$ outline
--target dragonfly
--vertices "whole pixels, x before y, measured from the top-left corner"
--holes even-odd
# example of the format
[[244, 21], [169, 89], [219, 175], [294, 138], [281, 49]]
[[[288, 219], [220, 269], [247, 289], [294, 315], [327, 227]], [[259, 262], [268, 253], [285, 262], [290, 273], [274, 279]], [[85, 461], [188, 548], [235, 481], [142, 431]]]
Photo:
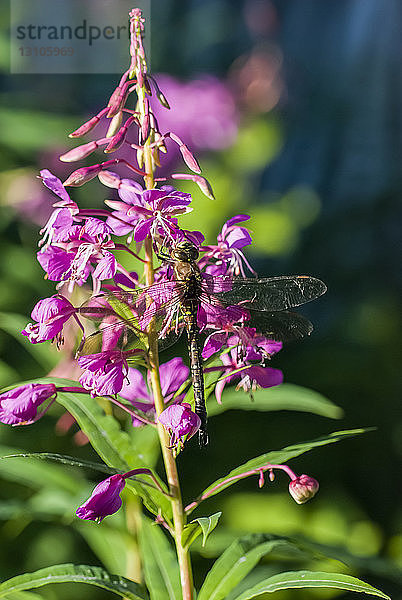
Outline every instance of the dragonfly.
[[303, 316], [289, 310], [318, 298], [327, 291], [326, 285], [315, 277], [302, 275], [261, 278], [238, 278], [226, 275], [209, 275], [200, 271], [197, 262], [200, 250], [189, 241], [180, 241], [174, 246], [169, 255], [164, 257], [172, 269], [172, 279], [157, 282], [150, 286], [131, 291], [110, 292], [94, 298], [109, 307], [89, 308], [88, 303], [78, 310], [84, 316], [97, 314], [114, 322], [84, 339], [80, 347], [79, 355], [93, 354], [103, 339], [116, 339], [116, 346], [125, 351], [140, 348], [147, 349], [147, 332], [150, 326], [156, 327], [159, 337], [159, 349], [163, 350], [177, 341], [183, 330], [186, 331], [195, 410], [200, 419], [199, 443], [201, 447], [208, 445], [207, 414], [205, 400], [202, 351], [199, 318], [200, 309], [219, 317], [219, 311], [225, 316], [225, 311], [237, 310], [240, 315], [247, 311], [249, 318], [244, 325], [248, 327], [255, 327], [260, 334], [272, 340], [286, 342], [308, 336], [313, 329], [311, 322]]

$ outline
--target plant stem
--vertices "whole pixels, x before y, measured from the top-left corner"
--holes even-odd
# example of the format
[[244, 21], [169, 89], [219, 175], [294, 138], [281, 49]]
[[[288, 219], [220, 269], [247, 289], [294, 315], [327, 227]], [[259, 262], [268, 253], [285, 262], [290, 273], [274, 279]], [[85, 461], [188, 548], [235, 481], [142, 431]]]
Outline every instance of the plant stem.
[[[161, 388], [159, 371], [158, 338], [155, 324], [152, 320], [148, 329], [149, 341], [149, 370], [156, 414], [157, 427], [171, 498], [175, 542], [180, 572], [183, 600], [193, 600], [194, 594], [192, 571], [188, 549], [182, 545], [182, 535], [186, 520], [183, 506], [176, 462], [170, 444], [168, 433], [159, 421], [159, 416], [165, 408], [164, 400]], [[154, 174], [155, 164], [153, 156], [153, 149], [150, 138], [143, 140], [146, 121], [149, 117], [149, 111], [144, 82], [147, 70], [142, 42], [141, 12], [136, 9], [130, 13], [131, 23], [130, 27], [131, 35], [130, 53], [132, 58], [129, 72], [131, 77], [135, 76], [137, 82], [135, 86], [138, 100], [136, 110], [141, 129], [142, 149], [145, 188], [149, 190], [154, 188], [155, 184]], [[144, 243], [145, 257], [144, 273], [147, 286], [154, 284], [154, 274], [152, 244], [151, 239], [147, 238]]]
[[[166, 431], [157, 418], [165, 408], [161, 387], [159, 373], [159, 362], [157, 346], [157, 333], [152, 325], [149, 332], [149, 341], [150, 347], [149, 354], [150, 372], [151, 382], [157, 419], [157, 426], [166, 473], [169, 486], [169, 490], [172, 495], [172, 506], [175, 542], [179, 565], [183, 597], [183, 600], [193, 600], [193, 585], [192, 572], [189, 553], [187, 548], [183, 547], [181, 540], [183, 530], [185, 523], [185, 516], [183, 506], [176, 462], [171, 448], [169, 442], [169, 437]], [[149, 239], [145, 243], [145, 255], [148, 260], [145, 267], [146, 285], [152, 285], [153, 279], [152, 248]]]
[[[155, 326], [152, 322], [149, 329], [149, 368], [154, 401], [157, 418], [157, 427], [165, 468], [170, 492], [172, 496], [171, 500], [173, 517], [174, 535], [180, 572], [183, 600], [193, 600], [193, 579], [189, 551], [182, 544], [182, 535], [186, 520], [182, 500], [176, 461], [171, 448], [168, 434], [160, 422], [158, 418], [165, 408], [164, 399], [162, 393], [159, 372], [158, 338]], [[144, 178], [147, 189], [154, 188], [153, 167], [152, 150], [146, 141], [144, 148], [144, 166], [147, 174]], [[147, 286], [152, 285], [154, 281], [154, 274], [152, 248], [151, 239], [146, 239], [145, 244], [145, 257], [146, 261], [144, 269]], [[142, 109], [142, 94], [138, 95], [140, 113]]]

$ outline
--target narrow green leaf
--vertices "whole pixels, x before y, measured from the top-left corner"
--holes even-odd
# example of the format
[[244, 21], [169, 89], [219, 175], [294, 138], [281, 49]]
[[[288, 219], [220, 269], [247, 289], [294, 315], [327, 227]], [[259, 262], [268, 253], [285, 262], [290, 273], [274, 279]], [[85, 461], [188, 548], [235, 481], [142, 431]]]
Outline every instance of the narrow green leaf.
[[[226, 476], [219, 479], [214, 482], [203, 491], [198, 498], [200, 498], [205, 495], [212, 496], [222, 491], [237, 482], [233, 478], [237, 476], [262, 467], [269, 463], [276, 464], [282, 464], [315, 448], [347, 439], [356, 435], [368, 432], [373, 428], [359, 429], [349, 430], [334, 432], [311, 441], [294, 444], [277, 451], [272, 451], [252, 459], [229, 472]], [[215, 490], [216, 486], [220, 486]]]
[[4, 596], [5, 600], [43, 600], [43, 596], [40, 595], [36, 593], [22, 591], [18, 592], [12, 592]]
[[55, 347], [49, 344], [32, 344], [27, 337], [22, 335], [21, 332], [27, 325], [28, 319], [22, 315], [11, 313], [0, 313], [0, 329], [1, 329], [16, 339], [37, 362], [42, 368], [49, 372], [52, 368], [54, 368], [60, 359], [60, 356]]
[[47, 460], [61, 463], [69, 466], [87, 468], [100, 472], [112, 475], [120, 472], [119, 470], [109, 467], [104, 464], [85, 460], [80, 460], [70, 456], [47, 452], [39, 453], [23, 453], [0, 456], [0, 459], [23, 458], [32, 458], [40, 460]]
[[237, 391], [232, 387], [225, 390], [222, 399], [222, 404], [218, 404], [213, 397], [208, 404], [208, 416], [213, 416], [231, 409], [242, 410], [267, 411], [277, 411], [281, 410], [306, 412], [322, 416], [333, 419], [338, 419], [342, 417], [343, 413], [342, 409], [316, 391], [289, 383], [285, 383], [274, 387], [266, 389], [258, 389], [253, 392], [253, 400], [242, 390]]
[[264, 594], [292, 588], [332, 588], [364, 593], [377, 596], [385, 599], [390, 600], [389, 596], [365, 582], [355, 577], [348, 575], [336, 573], [301, 571], [293, 571], [278, 574], [268, 578], [250, 589], [237, 596], [235, 600], [249, 600]]
[[112, 575], [100, 567], [81, 565], [63, 564], [44, 568], [32, 573], [27, 573], [8, 580], [0, 584], [0, 597], [4, 597], [11, 592], [15, 592], [37, 588], [48, 584], [57, 583], [83, 583], [92, 585], [109, 590], [121, 596], [130, 600], [148, 600], [148, 595], [145, 589], [140, 585], [121, 576]]
[[202, 546], [205, 546], [206, 541], [208, 537], [213, 530], [217, 525], [222, 512], [218, 512], [208, 517], [200, 517], [192, 521], [184, 528], [182, 536], [182, 544], [189, 547], [202, 532], [203, 537]]
[[199, 593], [198, 600], [223, 600], [235, 586], [239, 584], [256, 565], [263, 556], [275, 550], [285, 551], [293, 555], [302, 551], [299, 544], [290, 539], [269, 534], [252, 534], [235, 540], [215, 562], [205, 579], [204, 583]]
[[41, 489], [46, 487], [63, 490], [75, 495], [79, 492], [83, 479], [79, 473], [75, 473], [55, 464], [50, 464], [40, 461], [32, 461], [28, 469], [27, 463], [23, 453], [15, 448], [0, 446], [0, 477], [13, 481], [27, 485], [35, 489]]
[[145, 517], [142, 518], [139, 534], [140, 549], [144, 570], [146, 583], [150, 594], [151, 600], [182, 600], [179, 569], [175, 553], [169, 543], [160, 526], [152, 523]]
[[101, 527], [97, 526], [90, 522], [77, 519], [73, 522], [74, 527], [86, 541], [89, 546], [101, 563], [110, 572], [121, 574], [125, 572], [127, 561], [127, 555], [136, 555], [138, 551], [135, 540], [126, 530], [120, 529], [115, 526], [109, 526], [108, 521], [103, 522]]
[[44, 600], [43, 596], [36, 593], [29, 592], [25, 592], [21, 591], [22, 592], [15, 592], [8, 594], [3, 598], [6, 600]]

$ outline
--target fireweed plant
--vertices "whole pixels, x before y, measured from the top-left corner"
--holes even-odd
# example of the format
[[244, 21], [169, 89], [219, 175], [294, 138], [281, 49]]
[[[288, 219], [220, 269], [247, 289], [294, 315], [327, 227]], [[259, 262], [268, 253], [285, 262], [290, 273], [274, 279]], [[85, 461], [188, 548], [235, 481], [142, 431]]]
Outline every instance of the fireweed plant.
[[[111, 575], [102, 568], [79, 565], [58, 565], [10, 579], [0, 585], [1, 592], [27, 589], [54, 582], [75, 581], [98, 585], [131, 599], [195, 598], [189, 548], [199, 535], [205, 541], [218, 522], [221, 513], [189, 520], [190, 515], [202, 502], [245, 477], [256, 476], [260, 488], [280, 470], [289, 477], [289, 493], [297, 503], [304, 504], [318, 492], [318, 480], [306, 474], [297, 474], [283, 462], [311, 449], [362, 431], [340, 432], [252, 459], [213, 483], [186, 506], [182, 500], [176, 458], [201, 426], [205, 414], [194, 411], [194, 396], [189, 369], [179, 356], [160, 364], [157, 340], [177, 331], [178, 305], [159, 324], [160, 309], [167, 306], [175, 281], [171, 257], [182, 248], [192, 249], [199, 276], [207, 281], [215, 277], [252, 277], [254, 273], [242, 250], [253, 241], [246, 226], [248, 215], [235, 215], [224, 224], [215, 244], [205, 244], [202, 232], [181, 229], [178, 217], [193, 210], [191, 194], [176, 190], [166, 180], [192, 180], [212, 200], [212, 190], [190, 150], [173, 131], [160, 132], [151, 104], [158, 102], [168, 111], [169, 103], [148, 70], [142, 42], [144, 22], [139, 9], [130, 12], [131, 62], [104, 108], [69, 136], [80, 139], [102, 121], [110, 123], [105, 137], [76, 146], [60, 158], [67, 163], [82, 160], [100, 149], [113, 156], [123, 144], [132, 154], [132, 160], [114, 158], [75, 170], [64, 183], [45, 168], [40, 174], [43, 184], [58, 197], [53, 213], [43, 229], [37, 256], [48, 280], [56, 283], [56, 294], [39, 301], [32, 311], [32, 320], [22, 332], [33, 345], [51, 340], [62, 348], [64, 331], [75, 323], [82, 336], [75, 355], [81, 372], [78, 382], [50, 378], [21, 385], [0, 394], [0, 422], [14, 426], [32, 424], [44, 416], [55, 402], [59, 402], [71, 413], [104, 463], [91, 466], [109, 474], [76, 510], [76, 518], [99, 522], [122, 509], [123, 499], [128, 517], [133, 506], [130, 495], [121, 496], [125, 487], [141, 501], [148, 512], [136, 513], [134, 530], [129, 528], [137, 543], [142, 567], [136, 575], [138, 583], [119, 575]], [[214, 402], [223, 403], [227, 386], [235, 381], [239, 395], [247, 398], [282, 383], [282, 371], [268, 366], [268, 359], [282, 349], [282, 343], [263, 335], [249, 322], [250, 314], [240, 303], [222, 309], [198, 305], [198, 328], [206, 331], [202, 352], [207, 397], [216, 393]], [[234, 542], [213, 565], [199, 591], [198, 600], [230, 598], [247, 599], [280, 589], [299, 587], [334, 587], [369, 593], [387, 598], [383, 593], [350, 575], [308, 571], [280, 572], [236, 594], [236, 588], [263, 556], [277, 549], [292, 554], [300, 550], [302, 542], [266, 534], [246, 536]], [[116, 197], [105, 201], [107, 208], [80, 209], [66, 190], [86, 184], [97, 177], [104, 186], [116, 190]], [[176, 144], [190, 173], [172, 173], [169, 178], [156, 177], [160, 152], [167, 153], [167, 139]], [[154, 471], [155, 453], [146, 452], [152, 440], [160, 447], [165, 469], [164, 478]], [[88, 289], [87, 302], [75, 307], [73, 299], [78, 288]], [[119, 174], [113, 169], [119, 167], [144, 183]], [[46, 457], [79, 465], [71, 457]], [[67, 376], [73, 372], [72, 359], [63, 367]], [[270, 404], [268, 391], [258, 402]], [[173, 538], [176, 556], [167, 541], [166, 536]], [[129, 335], [133, 332], [138, 343], [130, 345]], [[137, 299], [135, 306], [128, 301], [130, 293]], [[202, 460], [208, 460], [208, 453], [203, 450]], [[101, 333], [93, 333], [97, 322]], [[153, 515], [154, 524], [150, 526], [149, 514]], [[126, 261], [117, 260], [125, 253]]]

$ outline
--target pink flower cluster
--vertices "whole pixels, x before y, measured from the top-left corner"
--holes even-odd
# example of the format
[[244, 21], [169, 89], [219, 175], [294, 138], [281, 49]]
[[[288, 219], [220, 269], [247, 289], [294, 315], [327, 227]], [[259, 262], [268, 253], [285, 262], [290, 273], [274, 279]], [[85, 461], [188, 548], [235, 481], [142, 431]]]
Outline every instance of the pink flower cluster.
[[[109, 119], [110, 124], [107, 136], [79, 146], [60, 157], [68, 162], [84, 159], [102, 147], [106, 153], [116, 152], [123, 144], [136, 157], [137, 165], [121, 157], [77, 169], [63, 183], [46, 168], [40, 174], [43, 184], [57, 196], [53, 212], [43, 229], [37, 257], [47, 279], [55, 283], [57, 293], [38, 302], [31, 313], [32, 320], [21, 333], [34, 344], [55, 340], [59, 346], [63, 343], [63, 329], [76, 323], [84, 333], [77, 359], [82, 372], [79, 379], [80, 387], [59, 388], [51, 383], [28, 384], [0, 394], [0, 421], [12, 425], [32, 424], [48, 410], [60, 390], [85, 394], [89, 403], [96, 396], [105, 396], [130, 414], [134, 427], [158, 421], [169, 433], [171, 445], [177, 452], [200, 427], [202, 421], [185, 399], [190, 380], [190, 371], [181, 358], [175, 358], [160, 366], [161, 387], [166, 409], [157, 416], [150, 384], [142, 371], [129, 365], [134, 360], [146, 365], [148, 327], [151, 322], [159, 324], [161, 342], [166, 345], [177, 338], [183, 325], [179, 292], [183, 287], [172, 258], [183, 243], [192, 249], [201, 291], [197, 308], [197, 327], [206, 336], [201, 358], [214, 362], [209, 371], [217, 371], [215, 394], [220, 403], [225, 386], [236, 380], [238, 388], [251, 392], [258, 387], [267, 388], [282, 383], [282, 372], [266, 365], [267, 360], [281, 349], [282, 343], [266, 337], [250, 322], [250, 313], [240, 302], [233, 305], [211, 299], [231, 290], [233, 279], [255, 274], [244, 254], [244, 248], [251, 243], [251, 234], [243, 224], [249, 217], [243, 214], [234, 216], [224, 224], [215, 244], [204, 245], [203, 233], [180, 228], [179, 217], [191, 211], [191, 195], [164, 183], [167, 177], [154, 180], [144, 165], [145, 148], [152, 153], [153, 169], [159, 164], [159, 153], [166, 151], [166, 139], [175, 143], [191, 173], [173, 173], [168, 177], [173, 180], [193, 180], [209, 198], [213, 196], [210, 186], [200, 174], [200, 167], [187, 145], [175, 132], [161, 132], [151, 102], [152, 94], [166, 108], [166, 98], [146, 69], [139, 31], [143, 27], [138, 11], [131, 14], [132, 35], [131, 63], [105, 107], [70, 135], [75, 139], [93, 130], [101, 120]], [[122, 505], [120, 495], [130, 474], [115, 474], [98, 485], [90, 499], [76, 511], [80, 518], [100, 520], [116, 511]], [[82, 185], [96, 176], [115, 196], [105, 201], [106, 207], [80, 208], [65, 189]], [[150, 287], [144, 287], [140, 278], [126, 267], [127, 261], [121, 259], [122, 254], [140, 264], [144, 262], [139, 255], [144, 246], [153, 249], [162, 262], [154, 271], [155, 283]], [[92, 284], [92, 295], [84, 305], [74, 306], [72, 296], [76, 286], [85, 287], [90, 280]], [[108, 167], [122, 167], [145, 178], [147, 190], [134, 180], [121, 175]], [[127, 100], [134, 91], [142, 108], [140, 112], [127, 108]], [[300, 481], [301, 488], [293, 484], [292, 491], [301, 502], [308, 482]], [[86, 320], [100, 324], [98, 334], [87, 333]], [[128, 130], [137, 134], [137, 142], [128, 142]], [[99, 339], [98, 348], [88, 343]]]

